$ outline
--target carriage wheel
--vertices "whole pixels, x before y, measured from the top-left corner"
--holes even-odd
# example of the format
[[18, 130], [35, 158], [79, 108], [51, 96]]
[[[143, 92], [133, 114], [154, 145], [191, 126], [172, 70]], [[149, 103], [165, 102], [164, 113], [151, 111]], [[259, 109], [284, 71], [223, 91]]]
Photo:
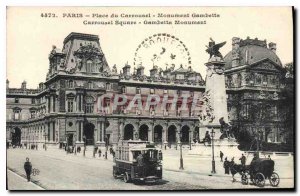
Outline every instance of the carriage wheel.
[[130, 176], [126, 171], [123, 178], [123, 179], [125, 183], [131, 182], [130, 181]]
[[117, 176], [117, 172], [115, 168], [113, 168], [113, 176], [116, 180]]
[[255, 184], [260, 187], [264, 187], [265, 183], [265, 178], [263, 174], [261, 173], [257, 173], [255, 176]]
[[241, 181], [243, 185], [247, 185], [248, 183], [248, 178], [246, 174], [242, 174], [241, 179]]
[[274, 172], [273, 172], [269, 179], [271, 186], [275, 187], [279, 185], [280, 179], [278, 174]]

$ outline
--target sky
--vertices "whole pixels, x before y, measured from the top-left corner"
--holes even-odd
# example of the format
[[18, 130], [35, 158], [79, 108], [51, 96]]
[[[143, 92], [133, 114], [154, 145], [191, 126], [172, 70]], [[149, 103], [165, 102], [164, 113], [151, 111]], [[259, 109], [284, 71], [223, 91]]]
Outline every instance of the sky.
[[[217, 43], [224, 41], [228, 42], [220, 51], [224, 56], [232, 49], [231, 42], [232, 37], [238, 37], [242, 39], [251, 38], [266, 39], [268, 43], [273, 42], [277, 43], [277, 53], [283, 64], [293, 61], [293, 30], [292, 11], [291, 7], [50, 7], [7, 7], [7, 66], [6, 75], [10, 82], [10, 87], [19, 88], [25, 79], [28, 88], [36, 88], [40, 82], [44, 82], [49, 66], [48, 56], [51, 50], [53, 45], [62, 48], [64, 39], [69, 33], [74, 32], [93, 34], [98, 35], [100, 39], [100, 45], [111, 68], [115, 63], [119, 71], [124, 66], [126, 62], [133, 66], [134, 54], [139, 44], [146, 38], [154, 34], [161, 33], [167, 33], [173, 35], [181, 40], [189, 50], [193, 69], [198, 72], [204, 77], [206, 68], [205, 65], [209, 57], [205, 50], [211, 36]], [[141, 25], [120, 26], [110, 25], [106, 26], [96, 25], [83, 25], [84, 18], [62, 18], [63, 13], [88, 14], [122, 14], [120, 13], [132, 14], [183, 13], [193, 14], [216, 13], [221, 16], [218, 18], [206, 18], [208, 24], [204, 25]], [[49, 18], [41, 17], [41, 13], [54, 13], [59, 17], [55, 18]], [[152, 68], [152, 65], [144, 65], [146, 68], [145, 73], [149, 74], [148, 70]], [[206, 20], [199, 18], [190, 18], [190, 20]], [[121, 20], [135, 20], [133, 19], [119, 18]], [[101, 20], [100, 18], [88, 19], [89, 20]], [[146, 19], [138, 19], [138, 21], [143, 21]], [[156, 18], [152, 20], [160, 19]]]

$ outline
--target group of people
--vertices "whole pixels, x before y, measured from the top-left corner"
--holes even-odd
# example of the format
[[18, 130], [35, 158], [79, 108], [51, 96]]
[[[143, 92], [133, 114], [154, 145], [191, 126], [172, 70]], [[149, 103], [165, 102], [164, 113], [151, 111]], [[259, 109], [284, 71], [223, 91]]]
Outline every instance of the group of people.
[[[223, 164], [223, 168], [225, 169], [225, 174], [230, 174], [230, 167], [235, 164], [234, 159], [234, 157], [232, 157], [231, 161], [228, 161], [228, 160], [226, 156]], [[242, 155], [239, 160], [240, 160], [242, 167], [244, 168], [246, 164], [246, 158], [243, 153]], [[221, 150], [220, 153], [220, 161], [223, 162], [224, 153]]]
[[[75, 153], [76, 150], [76, 153], [81, 153], [81, 148], [80, 146], [74, 147], [76, 146], [69, 146], [65, 145], [65, 151], [68, 153], [66, 154], [71, 153]], [[105, 153], [102, 153], [102, 152], [101, 148], [97, 147], [94, 147], [94, 152], [96, 155], [97, 153], [100, 159], [101, 156], [105, 157]], [[109, 152], [113, 157], [114, 158], [115, 156], [115, 152], [112, 147], [109, 148]]]
[[28, 143], [21, 144], [23, 143], [19, 144], [14, 144], [7, 142], [7, 146], [6, 144], [7, 149], [12, 148], [20, 148], [25, 149], [23, 148], [27, 149], [38, 150], [38, 145], [36, 144], [26, 144]]

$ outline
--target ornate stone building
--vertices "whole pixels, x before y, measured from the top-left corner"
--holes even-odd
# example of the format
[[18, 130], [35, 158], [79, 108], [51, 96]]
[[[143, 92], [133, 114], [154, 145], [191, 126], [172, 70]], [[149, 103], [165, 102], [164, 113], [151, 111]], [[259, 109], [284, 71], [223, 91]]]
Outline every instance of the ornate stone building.
[[227, 92], [228, 96], [228, 110], [230, 115], [230, 119], [233, 125], [240, 131], [246, 131], [251, 134], [259, 135], [260, 139], [266, 142], [278, 143], [285, 142], [286, 132], [282, 126], [284, 120], [279, 116], [284, 107], [280, 106], [280, 100], [284, 98], [284, 96], [281, 92], [284, 87], [285, 72], [280, 60], [276, 54], [276, 44], [271, 42], [267, 45], [266, 40], [250, 39], [249, 37], [245, 40], [235, 37], [232, 40], [232, 50], [223, 58], [226, 63], [225, 68]]
[[[55, 145], [66, 143], [70, 145], [83, 145], [84, 141], [89, 145], [103, 146], [106, 140], [109, 144], [115, 144], [121, 139], [125, 140], [138, 138], [154, 142], [158, 145], [176, 145], [179, 140], [179, 132], [182, 133], [182, 142], [187, 144], [204, 137], [205, 129], [198, 120], [199, 111], [194, 111], [189, 103], [188, 110], [181, 110], [182, 99], [177, 100], [175, 110], [170, 110], [170, 103], [163, 107], [151, 107], [147, 110], [141, 110], [134, 108], [128, 111], [125, 106], [119, 106], [115, 110], [113, 98], [116, 94], [125, 94], [130, 97], [137, 95], [142, 96], [142, 105], [146, 104], [146, 95], [155, 94], [163, 97], [166, 93], [170, 98], [184, 94], [192, 97], [196, 95], [201, 96], [205, 89], [205, 83], [200, 74], [192, 70], [191, 65], [186, 68], [180, 65], [177, 69], [173, 66], [164, 70], [154, 64], [149, 76], [145, 75], [143, 66], [139, 65], [131, 72], [131, 66], [126, 64], [119, 73], [115, 65], [110, 67], [101, 48], [98, 36], [89, 34], [71, 33], [65, 38], [62, 51], [54, 46], [49, 55], [49, 68], [45, 82], [39, 84], [38, 89], [26, 89], [26, 82], [23, 82], [21, 88], [9, 88], [9, 81], [7, 81], [7, 131], [7, 140], [15, 144], [23, 143]], [[277, 101], [281, 98], [281, 91], [282, 85], [280, 79], [283, 75], [283, 70], [280, 60], [276, 54], [276, 44], [270, 42], [268, 49], [266, 41], [233, 38], [232, 51], [227, 54], [224, 59], [226, 63], [226, 86], [227, 84], [229, 119], [242, 131], [247, 131], [251, 132], [260, 131], [267, 142], [277, 142], [284, 141], [284, 131], [280, 126], [280, 120], [277, 116], [279, 108]], [[99, 110], [97, 99], [105, 94], [109, 95], [104, 102], [104, 110]], [[254, 112], [253, 102], [261, 112]]]
[[181, 100], [178, 99], [175, 110], [170, 110], [168, 103], [165, 108], [157, 107], [150, 107], [148, 111], [134, 108], [128, 112], [124, 107], [118, 107], [114, 111], [112, 99], [106, 97], [104, 110], [99, 110], [97, 100], [102, 95], [126, 94], [128, 96], [141, 94], [143, 103], [145, 95], [154, 94], [161, 96], [168, 94], [170, 99], [174, 95], [180, 95], [185, 93], [192, 97], [196, 94], [201, 94], [205, 89], [204, 82], [200, 74], [194, 71], [189, 66], [186, 70], [182, 65], [177, 70], [173, 67], [163, 70], [154, 65], [150, 72], [150, 76], [144, 75], [144, 66], [138, 66], [132, 74], [130, 65], [126, 64], [119, 75], [116, 66], [110, 68], [105, 60], [105, 56], [101, 49], [98, 36], [94, 35], [75, 33], [71, 33], [65, 38], [63, 49], [60, 50], [54, 46], [49, 56], [49, 69], [45, 83], [41, 83], [38, 89], [27, 89], [25, 81], [20, 89], [9, 88], [9, 84], [7, 80], [7, 138], [15, 143], [44, 143], [56, 145], [66, 142], [70, 145], [76, 144], [81, 146], [85, 140], [88, 145], [104, 145], [107, 137], [108, 144], [115, 144], [121, 139], [134, 139], [138, 138], [155, 142], [161, 145], [166, 144], [170, 146], [178, 142], [178, 131], [182, 131], [182, 142], [188, 143], [194, 138], [199, 137], [199, 127], [198, 114], [194, 111], [180, 111]]

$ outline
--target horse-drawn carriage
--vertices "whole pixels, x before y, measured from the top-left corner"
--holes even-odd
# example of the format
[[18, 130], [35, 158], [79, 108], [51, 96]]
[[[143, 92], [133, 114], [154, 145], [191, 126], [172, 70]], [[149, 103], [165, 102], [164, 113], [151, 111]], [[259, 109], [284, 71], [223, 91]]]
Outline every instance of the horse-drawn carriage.
[[275, 172], [274, 171], [274, 165], [275, 165], [274, 161], [269, 159], [263, 158], [259, 158], [257, 159], [252, 161], [250, 165], [246, 165], [241, 175], [241, 180], [242, 184], [248, 184], [250, 179], [255, 185], [260, 187], [264, 187], [265, 183], [265, 182], [268, 178], [271, 185], [271, 186], [275, 187], [279, 185], [280, 180], [279, 175]]

